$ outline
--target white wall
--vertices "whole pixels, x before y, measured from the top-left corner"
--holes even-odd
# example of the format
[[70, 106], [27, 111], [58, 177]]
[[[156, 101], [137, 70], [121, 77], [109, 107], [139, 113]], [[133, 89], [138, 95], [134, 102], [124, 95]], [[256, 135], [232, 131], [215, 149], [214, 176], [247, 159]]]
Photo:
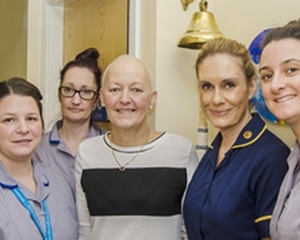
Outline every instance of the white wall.
[[284, 25], [289, 21], [300, 17], [300, 0], [287, 0], [283, 1], [277, 0], [254, 0], [250, 1], [232, 0], [211, 0], [209, 3], [209, 10], [213, 12], [220, 28], [224, 34], [228, 37], [236, 39], [245, 44], [250, 44], [254, 36], [255, 36], [261, 31], [266, 28], [274, 27]]
[[[194, 64], [197, 54], [197, 50], [182, 49], [177, 47], [177, 41], [187, 29], [193, 13], [198, 11], [198, 1], [192, 2], [186, 12], [182, 10], [180, 0], [136, 0], [139, 4], [140, 12], [139, 21], [140, 37], [137, 51], [139, 56], [148, 63], [154, 72], [156, 83], [156, 88], [159, 94], [154, 124], [157, 130], [165, 130], [183, 135], [190, 138], [195, 144], [197, 140], [198, 110], [198, 98], [197, 85], [194, 70]], [[233, 38], [248, 46], [257, 34], [266, 28], [282, 25], [293, 19], [299, 18], [300, 0], [287, 0], [283, 1], [275, 0], [254, 0], [250, 1], [232, 0], [215, 0], [213, 1], [208, 1], [208, 10], [213, 13], [220, 29], [226, 37]], [[280, 136], [286, 142], [291, 145], [294, 138], [289, 128], [268, 123], [270, 129]], [[212, 128], [210, 139], [213, 137], [214, 131]]]

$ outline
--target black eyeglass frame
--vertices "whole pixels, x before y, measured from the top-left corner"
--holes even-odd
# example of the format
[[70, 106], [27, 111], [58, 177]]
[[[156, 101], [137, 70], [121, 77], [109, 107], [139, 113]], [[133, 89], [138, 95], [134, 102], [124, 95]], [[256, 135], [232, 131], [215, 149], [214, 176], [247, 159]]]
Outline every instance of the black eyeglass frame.
[[[65, 86], [60, 86], [59, 88], [59, 92], [61, 96], [68, 98], [72, 98], [73, 97], [78, 93], [79, 97], [84, 100], [92, 100], [99, 94], [95, 91], [90, 89], [85, 89], [77, 90], [71, 87]], [[91, 98], [89, 98], [84, 97], [80, 94], [83, 94], [81, 93], [86, 91], [88, 91], [94, 94], [93, 95]], [[63, 89], [67, 89], [74, 92], [73, 93], [72, 95], [66, 95], [63, 93]]]

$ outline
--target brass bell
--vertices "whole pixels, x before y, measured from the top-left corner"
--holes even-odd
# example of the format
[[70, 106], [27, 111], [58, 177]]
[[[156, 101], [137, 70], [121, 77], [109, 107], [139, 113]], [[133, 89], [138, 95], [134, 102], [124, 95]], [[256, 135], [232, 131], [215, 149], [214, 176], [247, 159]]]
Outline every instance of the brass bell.
[[183, 36], [178, 43], [178, 47], [184, 48], [195, 49], [200, 49], [204, 43], [210, 40], [217, 38], [224, 37], [224, 36], [219, 29], [216, 23], [214, 16], [211, 12], [207, 12], [207, 0], [202, 0], [199, 5], [200, 11], [194, 13], [192, 19], [188, 28], [186, 32]]

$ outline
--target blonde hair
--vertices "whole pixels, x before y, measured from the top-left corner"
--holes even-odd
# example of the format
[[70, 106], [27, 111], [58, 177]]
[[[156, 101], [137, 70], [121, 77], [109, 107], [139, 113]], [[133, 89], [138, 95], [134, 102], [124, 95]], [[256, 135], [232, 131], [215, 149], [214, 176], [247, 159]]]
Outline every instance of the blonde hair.
[[250, 83], [254, 76], [256, 76], [256, 70], [255, 66], [252, 61], [251, 58], [250, 54], [247, 48], [242, 44], [237, 42], [237, 41], [230, 39], [223, 38], [219, 38], [210, 41], [204, 44], [200, 50], [195, 64], [197, 77], [199, 77], [198, 67], [207, 57], [212, 56], [218, 54], [227, 54], [227, 55], [235, 57], [241, 60], [241, 69], [246, 77], [247, 83]]

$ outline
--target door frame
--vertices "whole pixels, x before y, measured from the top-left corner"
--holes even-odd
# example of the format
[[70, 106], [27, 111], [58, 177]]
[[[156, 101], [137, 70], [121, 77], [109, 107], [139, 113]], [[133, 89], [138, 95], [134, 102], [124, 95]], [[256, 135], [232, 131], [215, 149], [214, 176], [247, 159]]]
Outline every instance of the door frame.
[[[63, 43], [64, 7], [78, 0], [28, 0], [28, 17], [27, 24], [28, 28], [27, 43], [27, 79], [35, 84], [41, 90], [43, 97], [43, 113], [46, 131], [51, 129], [53, 122], [60, 111], [57, 94], [57, 90], [59, 81], [59, 73], [62, 67], [63, 59]], [[140, 44], [139, 33], [139, 24], [140, 0], [128, 0], [129, 6], [128, 46], [128, 53], [139, 57], [139, 48]]]

